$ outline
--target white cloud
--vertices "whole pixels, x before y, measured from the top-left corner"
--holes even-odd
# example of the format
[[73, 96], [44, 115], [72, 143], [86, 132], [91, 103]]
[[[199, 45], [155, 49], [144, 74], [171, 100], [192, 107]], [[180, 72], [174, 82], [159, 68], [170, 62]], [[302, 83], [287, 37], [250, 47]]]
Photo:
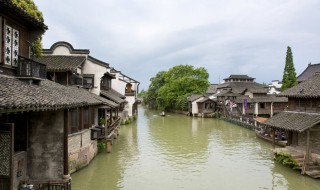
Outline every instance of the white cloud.
[[320, 2], [316, 0], [307, 0], [303, 1], [293, 0], [249, 0], [245, 1], [231, 0], [201, 0], [197, 1], [185, 0], [115, 0], [97, 1], [55, 0], [54, 2], [35, 0], [40, 10], [44, 13], [45, 23], [50, 27], [44, 38], [44, 44], [48, 49], [54, 42], [62, 40], [70, 42], [75, 48], [88, 49], [94, 57], [108, 62], [117, 69], [140, 81], [143, 89], [149, 85], [149, 78], [162, 70], [166, 70], [177, 64], [190, 64], [207, 68], [210, 73], [210, 82], [218, 82], [218, 78], [224, 78], [231, 74], [247, 74], [262, 82], [268, 82], [275, 79], [281, 79], [284, 65], [286, 48], [289, 44], [292, 48], [295, 66], [299, 74], [310, 61], [314, 63], [320, 62], [320, 55], [318, 50], [320, 28], [317, 23], [320, 19]]

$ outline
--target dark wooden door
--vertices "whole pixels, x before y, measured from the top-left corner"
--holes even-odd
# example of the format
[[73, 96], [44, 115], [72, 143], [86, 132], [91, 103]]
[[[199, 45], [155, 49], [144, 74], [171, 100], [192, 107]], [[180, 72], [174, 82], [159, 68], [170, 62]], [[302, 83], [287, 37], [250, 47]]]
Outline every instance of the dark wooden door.
[[4, 123], [0, 124], [0, 189], [3, 190], [12, 190], [12, 186], [13, 162], [13, 145], [14, 124], [12, 123], [7, 123], [3, 124]]

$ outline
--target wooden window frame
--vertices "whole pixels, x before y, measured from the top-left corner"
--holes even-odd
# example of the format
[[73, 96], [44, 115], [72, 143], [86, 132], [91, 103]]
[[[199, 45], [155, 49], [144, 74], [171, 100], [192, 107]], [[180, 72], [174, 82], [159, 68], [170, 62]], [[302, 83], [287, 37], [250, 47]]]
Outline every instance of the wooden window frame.
[[0, 46], [0, 63], [4, 63], [2, 57], [3, 53], [4, 53], [2, 49], [3, 49], [3, 42], [2, 44], [3, 40], [3, 19], [1, 15], [0, 17], [0, 43], [1, 41]]
[[69, 109], [68, 114], [69, 112], [69, 127], [68, 131], [70, 135], [71, 134], [75, 133], [79, 131], [79, 123], [78, 114], [79, 116], [78, 112], [78, 108], [73, 108], [75, 109]]

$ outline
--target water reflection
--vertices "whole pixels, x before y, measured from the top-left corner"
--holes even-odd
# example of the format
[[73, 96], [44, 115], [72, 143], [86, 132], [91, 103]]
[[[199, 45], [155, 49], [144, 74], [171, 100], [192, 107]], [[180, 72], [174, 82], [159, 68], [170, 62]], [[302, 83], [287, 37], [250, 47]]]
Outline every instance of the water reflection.
[[272, 160], [271, 145], [256, 138], [252, 131], [215, 119], [194, 118], [175, 114], [169, 114], [165, 117], [160, 117], [157, 112], [139, 108], [139, 118], [135, 124], [121, 127], [120, 136], [114, 144], [111, 154], [103, 153], [98, 155], [89, 166], [73, 175], [73, 190], [89, 189], [101, 190], [116, 189], [201, 189], [316, 189], [320, 186], [319, 181], [302, 176], [298, 172], [294, 172], [290, 169], [276, 163]]

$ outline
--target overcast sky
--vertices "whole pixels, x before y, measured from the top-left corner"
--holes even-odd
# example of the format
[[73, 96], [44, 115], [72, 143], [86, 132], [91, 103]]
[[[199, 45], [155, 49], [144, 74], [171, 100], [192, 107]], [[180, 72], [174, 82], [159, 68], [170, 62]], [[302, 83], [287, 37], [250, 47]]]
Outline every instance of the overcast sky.
[[140, 82], [140, 89], [147, 89], [150, 83], [149, 79], [159, 72], [180, 64], [188, 64], [198, 67], [205, 67], [210, 75], [210, 83], [217, 83], [231, 74], [246, 74], [255, 78], [257, 82], [269, 83], [273, 80], [281, 80], [284, 68], [287, 45], [292, 48], [294, 64], [298, 75], [307, 67], [308, 63], [320, 63], [320, 0], [314, 0], [209, 0], [92, 0], [88, 1], [80, 0], [58, 0], [52, 1], [34, 0], [39, 9], [43, 12], [45, 23], [49, 28], [43, 38], [44, 48], [50, 48], [52, 44], [58, 41], [65, 41], [71, 43], [75, 49], [89, 49], [91, 56], [108, 63], [116, 69]]

